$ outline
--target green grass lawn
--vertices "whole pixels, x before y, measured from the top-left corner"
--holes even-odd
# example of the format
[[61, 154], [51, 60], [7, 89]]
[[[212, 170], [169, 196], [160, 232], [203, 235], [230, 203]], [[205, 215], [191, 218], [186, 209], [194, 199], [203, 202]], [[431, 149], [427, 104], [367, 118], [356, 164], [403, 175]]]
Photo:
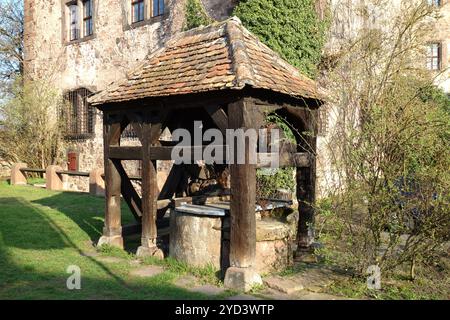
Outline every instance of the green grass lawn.
[[[170, 267], [160, 275], [149, 278], [130, 277], [129, 272], [132, 267], [129, 259], [123, 259], [118, 262], [102, 262], [101, 257], [88, 253], [96, 253], [91, 244], [96, 242], [100, 236], [103, 225], [104, 199], [80, 193], [62, 192], [53, 192], [29, 186], [18, 187], [9, 185], [4, 181], [0, 181], [0, 299], [201, 299], [210, 297], [195, 293], [177, 287], [172, 283], [180, 275]], [[70, 274], [65, 272], [70, 264], [81, 267], [81, 290], [67, 290], [66, 281]], [[123, 205], [123, 224], [134, 221], [131, 213]]]

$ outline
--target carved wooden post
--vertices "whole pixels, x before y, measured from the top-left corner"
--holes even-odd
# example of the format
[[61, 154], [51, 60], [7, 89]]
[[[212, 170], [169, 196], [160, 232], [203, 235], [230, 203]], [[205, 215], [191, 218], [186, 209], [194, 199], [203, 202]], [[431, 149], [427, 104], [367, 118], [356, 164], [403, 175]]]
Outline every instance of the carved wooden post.
[[[256, 196], [256, 165], [249, 163], [252, 144], [258, 141], [245, 140], [245, 151], [240, 149], [240, 152], [245, 152], [245, 164], [236, 164], [236, 154], [234, 157], [234, 164], [230, 164], [231, 192], [231, 201], [230, 208], [231, 214], [230, 243], [230, 268], [227, 269], [224, 282], [227, 288], [246, 291], [250, 290], [254, 284], [262, 284], [261, 278], [254, 268], [255, 262], [256, 240], [256, 218], [255, 214]], [[253, 128], [252, 121], [253, 106], [250, 100], [242, 99], [237, 102], [229, 105], [229, 129], [249, 129]]]
[[[299, 204], [299, 218], [297, 238], [298, 247], [298, 251], [304, 251], [309, 249], [314, 240], [314, 211], [316, 180], [316, 159], [315, 155], [316, 151], [316, 127], [313, 114], [311, 119], [303, 119], [306, 125], [307, 130], [312, 131], [314, 134], [310, 137], [306, 139], [308, 145], [306, 146], [307, 150], [310, 154], [310, 166], [307, 168], [297, 168], [296, 171], [297, 193], [297, 197]], [[309, 112], [313, 113], [316, 111], [311, 111]]]
[[106, 200], [105, 215], [105, 225], [103, 231], [103, 235], [98, 242], [98, 246], [106, 244], [123, 248], [123, 243], [121, 221], [121, 176], [109, 155], [110, 146], [115, 145], [120, 145], [121, 125], [118, 118], [112, 120], [110, 115], [104, 112], [104, 156], [105, 178], [105, 196]]
[[157, 247], [157, 228], [156, 224], [158, 195], [156, 161], [152, 161], [150, 158], [150, 147], [156, 144], [161, 134], [161, 123], [151, 125], [147, 120], [142, 125], [142, 178], [142, 232], [141, 245], [137, 251], [137, 256], [154, 256], [160, 258], [164, 258], [163, 252]]

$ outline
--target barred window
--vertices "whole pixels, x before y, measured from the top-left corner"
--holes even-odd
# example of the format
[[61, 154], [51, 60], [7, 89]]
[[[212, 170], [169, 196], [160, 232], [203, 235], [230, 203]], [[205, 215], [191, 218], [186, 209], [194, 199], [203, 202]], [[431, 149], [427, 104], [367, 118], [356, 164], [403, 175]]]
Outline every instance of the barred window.
[[64, 94], [65, 106], [65, 112], [64, 114], [66, 122], [66, 137], [70, 139], [82, 139], [91, 137], [94, 133], [94, 115], [95, 117], [94, 109], [87, 101], [88, 96], [92, 93], [87, 89], [81, 88], [76, 90], [68, 92]]
[[134, 140], [138, 139], [138, 138], [137, 134], [131, 125], [128, 125], [122, 133], [121, 138], [127, 139], [131, 139]]

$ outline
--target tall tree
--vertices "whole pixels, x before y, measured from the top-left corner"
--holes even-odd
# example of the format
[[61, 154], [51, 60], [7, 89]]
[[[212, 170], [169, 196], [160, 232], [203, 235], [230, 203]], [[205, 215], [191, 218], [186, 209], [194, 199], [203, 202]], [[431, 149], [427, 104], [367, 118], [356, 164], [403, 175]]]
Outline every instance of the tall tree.
[[24, 24], [24, 19], [23, 2], [14, 0], [0, 0], [0, 92], [5, 90], [17, 76], [23, 75], [23, 69], [24, 53], [23, 46]]

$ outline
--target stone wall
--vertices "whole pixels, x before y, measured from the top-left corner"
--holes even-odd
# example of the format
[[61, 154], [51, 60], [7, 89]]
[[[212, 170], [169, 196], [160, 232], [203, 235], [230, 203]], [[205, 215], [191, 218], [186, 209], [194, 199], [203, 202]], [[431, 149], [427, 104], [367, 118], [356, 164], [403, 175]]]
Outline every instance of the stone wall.
[[11, 164], [8, 162], [1, 159], [0, 160], [0, 178], [10, 177], [11, 173]]
[[450, 0], [441, 0], [442, 5], [439, 11], [440, 16], [436, 23], [435, 30], [432, 35], [430, 40], [434, 42], [440, 42], [442, 46], [442, 65], [441, 69], [442, 73], [438, 76], [436, 80], [440, 87], [450, 95]]
[[[135, 67], [151, 52], [162, 46], [173, 35], [181, 30], [184, 23], [184, 9], [186, 0], [166, 0], [166, 13], [163, 17], [141, 23], [139, 27], [130, 27], [129, 22], [129, 12], [126, 8], [127, 0], [110, 0], [94, 1], [94, 35], [84, 40], [68, 42], [66, 0], [25, 0], [25, 32], [24, 36], [25, 48], [25, 73], [27, 77], [37, 80], [50, 81], [62, 92], [83, 88], [96, 92], [105, 89], [110, 83], [125, 77], [127, 72]], [[95, 130], [92, 138], [70, 142], [67, 150], [76, 151], [79, 155], [79, 171], [89, 171], [95, 168], [103, 168], [102, 113], [96, 110], [95, 119]], [[89, 186], [88, 179], [83, 177], [67, 177], [65, 186], [70, 190], [87, 191]], [[131, 172], [136, 172], [137, 165], [128, 165]], [[135, 141], [125, 141], [125, 144], [136, 143]], [[62, 163], [62, 167], [66, 169], [68, 164]]]
[[[25, 0], [25, 74], [32, 78], [52, 81], [62, 92], [83, 87], [95, 92], [104, 89], [112, 82], [122, 78], [151, 52], [164, 45], [168, 38], [183, 29], [184, 19], [184, 9], [187, 0], [166, 0], [167, 14], [161, 19], [133, 28], [128, 25], [129, 15], [126, 4], [129, 0], [110, 0], [94, 1], [94, 36], [90, 40], [67, 43], [66, 16], [64, 11], [66, 0]], [[331, 0], [331, 9], [333, 20], [328, 42], [325, 49], [326, 54], [335, 54], [339, 51], [343, 42], [352, 39], [358, 29], [364, 25], [365, 21], [358, 13], [365, 0]], [[69, 149], [79, 152], [79, 171], [86, 171], [103, 166], [102, 115], [98, 111], [95, 117], [95, 133], [93, 138], [71, 143]], [[450, 66], [450, 0], [443, 0], [443, 5], [440, 10], [442, 17], [436, 25], [436, 31], [433, 35], [433, 41], [440, 41], [443, 46], [443, 68]], [[229, 17], [239, 0], [201, 0], [208, 14], [217, 21]], [[318, 137], [319, 156], [318, 181], [321, 189], [326, 188], [332, 176], [324, 149], [327, 137]], [[84, 178], [69, 178], [67, 185], [72, 189], [87, 191], [88, 181]], [[450, 73], [448, 69], [436, 80], [446, 91], [450, 93]], [[317, 10], [322, 16], [326, 9], [326, 0], [317, 0]], [[161, 172], [167, 169], [168, 165], [159, 165]], [[398, 4], [400, 0], [392, 0], [393, 4]], [[331, 116], [329, 120], [330, 126], [334, 120]], [[68, 166], [63, 162], [63, 168]]]

